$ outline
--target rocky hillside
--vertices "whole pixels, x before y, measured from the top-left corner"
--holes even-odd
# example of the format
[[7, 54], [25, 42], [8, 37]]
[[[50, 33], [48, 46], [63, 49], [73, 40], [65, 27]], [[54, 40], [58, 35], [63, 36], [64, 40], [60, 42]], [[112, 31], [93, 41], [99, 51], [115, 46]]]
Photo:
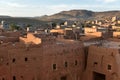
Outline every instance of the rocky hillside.
[[1, 25], [1, 21], [5, 21], [5, 25], [15, 24], [20, 25], [24, 25], [22, 27], [26, 26], [27, 25], [32, 25], [34, 27], [38, 27], [45, 28], [49, 26], [45, 24], [49, 23], [46, 21], [36, 20], [35, 18], [29, 17], [7, 17], [1, 16], [0, 19], [0, 23]]
[[97, 12], [86, 10], [72, 10], [68, 11], [63, 11], [59, 13], [57, 13], [53, 15], [50, 16], [46, 15], [39, 17], [18, 17], [4, 16], [1, 15], [0, 17], [0, 21], [4, 20], [5, 21], [11, 23], [21, 23], [28, 24], [33, 23], [40, 24], [44, 26], [50, 21], [59, 22], [63, 21], [64, 20], [72, 20], [70, 21], [79, 20], [83, 20], [81, 21], [86, 20], [93, 20], [97, 19], [99, 20], [107, 18], [108, 19], [114, 16], [116, 16], [120, 17], [120, 11], [109, 11], [101, 12]]
[[95, 12], [87, 10], [72, 10], [68, 11], [63, 11], [59, 13], [49, 16], [46, 15], [41, 17], [36, 17], [36, 19], [47, 21], [52, 20], [57, 20], [55, 19], [60, 20], [86, 20], [91, 19], [89, 20], [98, 19], [102, 19], [109, 18], [113, 16], [120, 16], [120, 11], [111, 11], [99, 12]]

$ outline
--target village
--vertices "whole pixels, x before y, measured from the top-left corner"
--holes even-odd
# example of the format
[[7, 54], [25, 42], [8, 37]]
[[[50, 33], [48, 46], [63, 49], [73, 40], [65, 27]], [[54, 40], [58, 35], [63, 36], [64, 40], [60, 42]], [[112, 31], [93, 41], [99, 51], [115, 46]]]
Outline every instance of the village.
[[9, 27], [10, 25], [5, 23], [7, 22], [5, 21], [1, 21], [0, 28], [0, 80], [120, 80], [120, 42], [119, 44], [120, 38], [120, 19], [115, 16], [110, 19], [89, 21], [84, 21], [84, 23], [77, 21], [72, 22], [66, 21], [61, 24], [62, 23], [56, 23], [54, 26], [51, 22], [48, 28], [39, 28], [33, 29], [30, 25], [23, 29], [23, 27], [18, 28], [14, 25], [11, 26], [13, 27]]

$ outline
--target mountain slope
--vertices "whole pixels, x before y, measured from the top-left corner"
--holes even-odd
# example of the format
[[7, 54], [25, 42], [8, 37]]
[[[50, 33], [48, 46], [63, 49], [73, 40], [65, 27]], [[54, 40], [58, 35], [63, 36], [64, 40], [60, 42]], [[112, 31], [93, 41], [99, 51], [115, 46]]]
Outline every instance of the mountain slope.
[[45, 16], [41, 18], [40, 17], [36, 19], [42, 20], [46, 20], [45, 21], [58, 19], [61, 20], [86, 20], [91, 19], [89, 20], [94, 19], [100, 19], [109, 18], [115, 16], [120, 16], [120, 11], [111, 11], [99, 12], [95, 12], [87, 10], [72, 10], [68, 11], [63, 11], [59, 13], [49, 16]]

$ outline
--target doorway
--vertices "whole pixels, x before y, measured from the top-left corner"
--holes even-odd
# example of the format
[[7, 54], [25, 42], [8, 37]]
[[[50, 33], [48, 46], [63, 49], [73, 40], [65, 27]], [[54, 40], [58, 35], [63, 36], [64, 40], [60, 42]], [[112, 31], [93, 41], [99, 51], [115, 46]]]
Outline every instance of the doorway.
[[102, 74], [97, 72], [93, 72], [93, 80], [106, 80], [106, 78], [105, 74]]
[[62, 80], [67, 80], [67, 77], [65, 76], [63, 76], [59, 79]]

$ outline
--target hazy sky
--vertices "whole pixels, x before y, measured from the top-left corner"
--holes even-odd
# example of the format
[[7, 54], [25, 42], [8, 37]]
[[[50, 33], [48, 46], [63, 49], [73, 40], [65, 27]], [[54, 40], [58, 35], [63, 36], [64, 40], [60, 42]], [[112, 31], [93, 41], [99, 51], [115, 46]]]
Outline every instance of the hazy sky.
[[120, 0], [0, 0], [0, 15], [18, 16], [23, 16], [21, 17], [27, 16], [25, 17], [32, 16], [30, 17], [34, 16], [49, 15], [56, 13], [57, 13], [64, 10], [65, 12], [65, 10], [78, 9], [84, 9], [96, 11], [101, 11], [116, 10], [120, 10]]

